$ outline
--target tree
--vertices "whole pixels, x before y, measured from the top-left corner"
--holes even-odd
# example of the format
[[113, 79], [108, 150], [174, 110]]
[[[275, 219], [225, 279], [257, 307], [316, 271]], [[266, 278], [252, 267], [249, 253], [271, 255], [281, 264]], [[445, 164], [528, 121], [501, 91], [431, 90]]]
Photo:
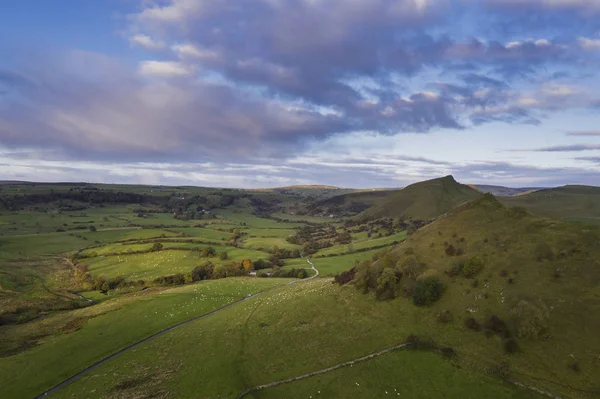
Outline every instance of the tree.
[[242, 262], [242, 266], [245, 271], [249, 271], [254, 270], [254, 268], [251, 260], [249, 259], [244, 259]]
[[538, 300], [533, 303], [522, 299], [513, 310], [515, 317], [515, 321], [517, 336], [520, 338], [538, 338], [544, 334], [547, 330], [547, 323], [549, 316], [549, 310], [545, 304], [540, 300]]
[[211, 279], [213, 274], [214, 266], [211, 262], [207, 262], [202, 265], [195, 267], [192, 272], [192, 281], [199, 281], [204, 280]]
[[413, 303], [418, 306], [427, 306], [432, 304], [438, 300], [443, 293], [445, 287], [443, 282], [437, 277], [431, 276], [417, 281], [413, 291]]
[[423, 271], [423, 267], [419, 262], [415, 255], [406, 255], [401, 261], [399, 266], [403, 275], [411, 279], [415, 280], [421, 275]]
[[94, 225], [90, 225], [89, 228], [90, 232], [96, 232], [97, 230], [97, 229]]
[[398, 290], [397, 284], [398, 280], [394, 269], [390, 268], [385, 268], [377, 280], [377, 284], [376, 293], [377, 298], [383, 300], [396, 298]]
[[163, 245], [163, 244], [159, 242], [155, 242], [157, 243], [154, 243], [151, 249], [152, 252], [157, 252], [162, 250], [164, 246]]
[[227, 260], [228, 258], [228, 253], [224, 251], [219, 254], [219, 258], [222, 260]]

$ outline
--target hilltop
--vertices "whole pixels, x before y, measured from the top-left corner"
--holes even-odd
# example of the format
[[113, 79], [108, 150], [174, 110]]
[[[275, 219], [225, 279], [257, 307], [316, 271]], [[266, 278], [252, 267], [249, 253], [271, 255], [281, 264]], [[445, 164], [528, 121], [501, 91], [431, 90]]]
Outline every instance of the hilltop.
[[461, 203], [477, 197], [480, 193], [468, 186], [458, 183], [451, 175], [442, 178], [434, 179], [413, 184], [384, 198], [357, 216], [361, 219], [369, 219], [381, 217], [389, 217], [418, 220], [427, 220], [438, 217]]

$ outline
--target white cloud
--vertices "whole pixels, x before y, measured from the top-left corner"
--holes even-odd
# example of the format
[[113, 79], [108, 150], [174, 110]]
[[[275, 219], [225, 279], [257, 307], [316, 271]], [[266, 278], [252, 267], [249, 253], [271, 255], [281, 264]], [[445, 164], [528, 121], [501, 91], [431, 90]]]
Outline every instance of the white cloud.
[[580, 47], [584, 49], [589, 51], [600, 50], [600, 39], [591, 39], [583, 37], [579, 37], [579, 43]]
[[149, 76], [172, 77], [189, 76], [192, 72], [191, 68], [180, 62], [168, 61], [157, 61], [151, 60], [149, 61], [142, 61], [139, 66], [138, 71], [139, 75]]
[[218, 61], [221, 57], [219, 53], [213, 50], [208, 49], [204, 49], [188, 43], [189, 44], [177, 44], [172, 46], [171, 49], [176, 52], [179, 58], [183, 59], [190, 58], [197, 59], [203, 61]]
[[137, 34], [129, 38], [129, 40], [132, 45], [140, 46], [147, 49], [152, 50], [159, 50], [165, 48], [165, 44], [160, 41], [152, 39], [150, 36], [142, 34]]

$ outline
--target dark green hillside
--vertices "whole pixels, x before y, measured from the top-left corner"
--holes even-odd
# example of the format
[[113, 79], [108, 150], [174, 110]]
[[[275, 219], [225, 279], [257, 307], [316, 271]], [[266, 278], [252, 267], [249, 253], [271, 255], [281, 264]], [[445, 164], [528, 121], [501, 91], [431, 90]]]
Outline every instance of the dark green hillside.
[[[600, 315], [600, 228], [532, 216], [521, 208], [507, 208], [491, 195], [487, 194], [456, 208], [432, 223], [422, 228], [374, 264], [364, 263], [357, 268], [355, 283], [359, 289], [375, 292], [380, 299], [398, 298], [393, 301], [404, 301], [415, 304], [415, 311], [424, 305], [439, 316], [439, 329], [446, 325], [463, 332], [459, 346], [471, 346], [466, 355], [491, 363], [495, 358], [481, 358], [496, 350], [496, 360], [506, 362], [515, 378], [533, 378], [554, 392], [568, 392], [576, 397], [591, 397], [600, 391], [600, 370], [598, 366]], [[466, 345], [472, 341], [480, 345]]]
[[524, 195], [498, 199], [503, 203], [509, 206], [520, 206], [537, 215], [557, 218], [572, 219], [578, 219], [585, 222], [592, 222], [600, 223], [600, 187], [572, 185], [562, 187], [543, 190]]
[[398, 192], [398, 190], [374, 190], [370, 191], [363, 191], [336, 196], [314, 204], [310, 209], [310, 213], [314, 215], [329, 216], [329, 215], [340, 216], [346, 216], [358, 214], [376, 204], [381, 200]]
[[369, 219], [383, 217], [391, 217], [403, 219], [426, 220], [438, 217], [456, 206], [464, 202], [477, 197], [480, 193], [468, 186], [457, 183], [451, 175], [446, 177], [420, 182], [409, 186], [384, 198], [373, 206], [361, 213], [358, 217], [362, 219]]

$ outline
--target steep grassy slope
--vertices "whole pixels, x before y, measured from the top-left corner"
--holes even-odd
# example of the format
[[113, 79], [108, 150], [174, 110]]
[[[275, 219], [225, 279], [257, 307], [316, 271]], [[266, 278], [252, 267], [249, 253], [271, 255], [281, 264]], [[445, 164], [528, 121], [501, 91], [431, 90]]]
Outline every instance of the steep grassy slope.
[[[600, 230], [595, 227], [575, 224], [532, 216], [521, 209], [509, 209], [488, 194], [455, 209], [433, 223], [419, 230], [392, 252], [403, 259], [413, 252], [420, 263], [425, 276], [438, 276], [446, 284], [446, 290], [436, 308], [450, 311], [456, 323], [463, 324], [466, 317], [472, 317], [483, 323], [494, 313], [507, 323], [513, 336], [517, 337], [523, 352], [509, 360], [517, 375], [533, 376], [547, 382], [552, 381], [558, 386], [575, 388], [570, 392], [581, 390], [599, 392], [600, 370], [598, 366], [600, 317]], [[469, 280], [458, 273], [453, 276], [451, 271], [475, 256], [483, 260], [483, 270]], [[466, 339], [479, 335], [463, 326]], [[491, 339], [487, 345], [502, 345]], [[404, 277], [400, 284], [411, 283]]]
[[480, 194], [469, 186], [458, 184], [451, 175], [446, 177], [420, 182], [409, 186], [391, 195], [387, 196], [359, 215], [359, 219], [368, 219], [382, 217], [392, 217], [404, 219], [425, 220], [431, 219], [439, 216], [448, 211], [457, 205], [474, 198]]
[[552, 189], [543, 190], [524, 195], [498, 199], [503, 203], [510, 206], [520, 206], [537, 215], [569, 219], [588, 219], [590, 222], [595, 220], [600, 221], [600, 187], [570, 185]]

